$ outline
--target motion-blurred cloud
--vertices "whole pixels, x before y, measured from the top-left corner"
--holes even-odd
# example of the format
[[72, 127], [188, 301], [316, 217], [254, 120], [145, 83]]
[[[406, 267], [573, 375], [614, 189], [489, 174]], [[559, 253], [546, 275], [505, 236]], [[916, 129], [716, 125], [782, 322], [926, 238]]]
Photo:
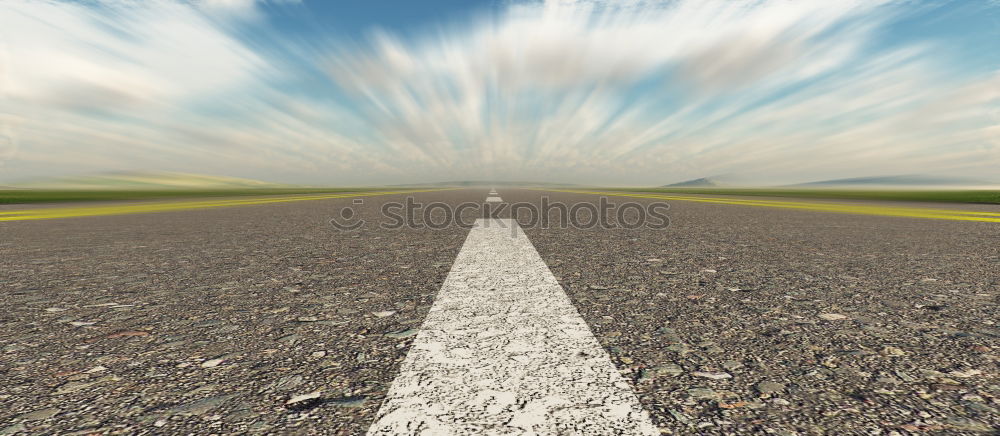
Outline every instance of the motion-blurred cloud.
[[298, 23], [312, 30], [292, 32], [274, 20], [310, 6], [308, 2], [232, 0], [71, 3], [13, 0], [0, 5], [3, 45], [1, 121], [7, 138], [17, 138], [17, 153], [0, 151], [7, 163], [0, 180], [118, 169], [148, 169], [211, 173], [301, 183], [390, 183], [483, 178], [617, 184], [654, 184], [715, 174], [730, 174], [747, 182], [772, 183], [878, 174], [942, 172], [990, 178], [1000, 166], [1000, 56], [976, 49], [978, 41], [989, 41], [999, 7], [990, 3], [715, 1], [574, 1], [516, 2], [466, 20], [433, 21], [412, 29], [374, 29], [347, 37], [312, 21]]

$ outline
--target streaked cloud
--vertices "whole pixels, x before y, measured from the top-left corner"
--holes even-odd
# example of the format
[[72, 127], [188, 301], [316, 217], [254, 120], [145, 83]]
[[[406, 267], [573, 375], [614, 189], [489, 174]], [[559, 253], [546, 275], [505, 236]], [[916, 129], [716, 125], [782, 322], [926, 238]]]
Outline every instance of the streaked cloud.
[[[303, 7], [283, 1], [228, 0], [77, 3], [13, 0], [1, 5], [3, 100], [0, 104], [0, 158], [7, 161], [4, 180], [55, 173], [129, 169], [173, 170], [311, 183], [386, 183], [485, 178], [620, 184], [655, 184], [722, 173], [758, 184], [879, 174], [940, 172], [990, 177], [1000, 165], [1000, 63], [966, 65], [947, 51], [962, 39], [924, 37], [895, 29], [921, 6], [891, 2], [764, 1], [559, 1], [514, 3], [502, 11], [467, 22], [444, 22], [415, 34], [382, 29], [356, 40], [332, 39], [318, 32], [309, 44], [290, 37], [266, 20], [273, 7]], [[995, 15], [995, 5], [976, 5]]]

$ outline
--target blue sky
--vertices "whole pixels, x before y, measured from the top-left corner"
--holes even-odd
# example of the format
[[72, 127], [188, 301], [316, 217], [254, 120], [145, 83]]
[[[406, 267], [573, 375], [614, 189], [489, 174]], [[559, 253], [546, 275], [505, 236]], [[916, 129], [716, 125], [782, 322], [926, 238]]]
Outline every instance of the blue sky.
[[392, 0], [348, 1], [327, 1], [307, 0], [299, 2], [292, 8], [281, 7], [273, 8], [272, 22], [284, 32], [302, 33], [323, 32], [341, 36], [357, 38], [362, 37], [373, 28], [380, 28], [403, 34], [412, 34], [444, 22], [467, 19], [471, 16], [497, 12], [510, 2], [506, 0], [439, 0], [417, 1]]
[[934, 1], [634, 0], [334, 1], [294, 0], [86, 1], [8, 0], [0, 8], [0, 182], [126, 170], [178, 171], [307, 184], [387, 184], [469, 179], [523, 180], [620, 185], [656, 185], [705, 176], [720, 176], [735, 183], [776, 184], [836, 178], [915, 173], [962, 176], [1000, 182], [1000, 51], [992, 47], [1000, 37], [1000, 3], [993, 1]]

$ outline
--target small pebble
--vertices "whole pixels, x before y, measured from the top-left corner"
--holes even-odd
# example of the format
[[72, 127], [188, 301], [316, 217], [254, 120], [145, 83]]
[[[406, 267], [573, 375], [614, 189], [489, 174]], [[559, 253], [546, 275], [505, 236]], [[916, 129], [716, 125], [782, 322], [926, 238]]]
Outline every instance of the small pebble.
[[206, 368], [211, 368], [219, 366], [224, 360], [225, 359], [213, 359], [205, 361], [201, 365], [201, 367]]
[[774, 382], [767, 381], [763, 381], [756, 384], [755, 388], [759, 393], [764, 394], [769, 394], [782, 391], [786, 388], [783, 384]]
[[317, 399], [320, 397], [321, 393], [318, 391], [314, 391], [314, 392], [292, 396], [285, 404], [288, 405], [292, 405], [310, 400]]
[[719, 380], [728, 379], [732, 378], [732, 375], [727, 373], [717, 373], [697, 371], [691, 373], [693, 376], [706, 378], [714, 380]]
[[882, 351], [883, 354], [889, 356], [903, 356], [907, 353], [905, 351], [897, 347], [891, 346], [885, 346]]

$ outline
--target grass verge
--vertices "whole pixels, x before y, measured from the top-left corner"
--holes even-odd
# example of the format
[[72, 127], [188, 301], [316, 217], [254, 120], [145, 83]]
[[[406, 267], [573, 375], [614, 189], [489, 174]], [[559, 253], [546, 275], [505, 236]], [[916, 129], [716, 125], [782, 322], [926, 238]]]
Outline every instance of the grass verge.
[[0, 204], [21, 204], [75, 202], [134, 200], [174, 199], [224, 197], [281, 195], [304, 194], [316, 194], [371, 191], [385, 188], [263, 188], [261, 189], [228, 189], [206, 190], [38, 190], [32, 189], [0, 190]]
[[614, 189], [615, 191], [634, 192], [646, 192], [684, 194], [728, 195], [829, 199], [874, 200], [924, 202], [1000, 204], [1000, 190], [876, 190], [808, 189], [735, 188], [630, 188], [628, 189]]

